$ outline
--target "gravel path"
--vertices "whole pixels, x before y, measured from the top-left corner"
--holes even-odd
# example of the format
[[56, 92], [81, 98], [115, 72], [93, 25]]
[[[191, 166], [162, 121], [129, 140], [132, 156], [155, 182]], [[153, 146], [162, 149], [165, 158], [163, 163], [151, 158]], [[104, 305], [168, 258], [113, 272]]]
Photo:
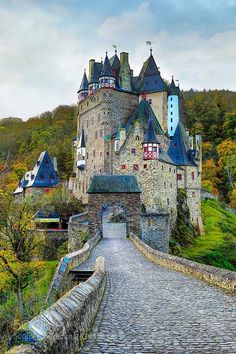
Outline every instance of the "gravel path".
[[236, 298], [220, 290], [205, 283], [183, 274], [160, 267], [148, 261], [132, 244], [128, 239], [114, 238], [114, 233], [112, 238], [103, 238], [94, 249], [89, 260], [77, 269], [91, 269], [97, 256], [104, 256], [108, 275], [106, 292], [91, 332], [81, 352], [85, 354], [108, 353], [165, 353], [202, 353], [206, 354], [221, 353], [236, 353]]

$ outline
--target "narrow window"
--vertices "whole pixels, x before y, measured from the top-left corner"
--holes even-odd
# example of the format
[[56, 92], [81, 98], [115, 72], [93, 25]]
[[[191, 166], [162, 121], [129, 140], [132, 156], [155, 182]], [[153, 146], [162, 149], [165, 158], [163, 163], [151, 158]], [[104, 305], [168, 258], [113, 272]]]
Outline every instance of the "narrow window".
[[149, 104], [152, 104], [152, 99], [149, 99]]
[[106, 155], [109, 156], [109, 152], [107, 152]]
[[147, 164], [144, 164], [144, 169], [147, 169]]
[[135, 153], [135, 148], [132, 148], [131, 151], [131, 155], [133, 155], [134, 157]]
[[138, 171], [139, 169], [139, 165], [138, 164], [134, 164], [133, 167], [133, 171]]
[[177, 180], [181, 181], [182, 179], [182, 175], [181, 174], [177, 174]]
[[194, 172], [193, 171], [191, 174], [192, 178], [193, 181], [195, 177]]
[[124, 164], [122, 164], [121, 167], [122, 170], [126, 169], [126, 165]]
[[169, 198], [167, 198], [167, 205], [169, 205]]

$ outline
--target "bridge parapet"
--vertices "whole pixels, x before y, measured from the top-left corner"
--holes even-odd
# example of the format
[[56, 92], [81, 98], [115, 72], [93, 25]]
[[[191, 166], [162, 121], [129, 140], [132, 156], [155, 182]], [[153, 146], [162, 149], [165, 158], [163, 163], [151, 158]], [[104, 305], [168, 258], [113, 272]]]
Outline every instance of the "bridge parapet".
[[87, 281], [76, 286], [62, 297], [55, 303], [30, 321], [18, 330], [11, 340], [11, 345], [25, 343], [18, 346], [13, 347], [7, 354], [25, 353], [29, 354], [54, 353], [74, 353], [78, 351], [89, 332], [97, 312], [104, 293], [106, 280], [105, 265], [104, 257], [98, 257], [94, 267], [94, 273]]
[[143, 253], [146, 258], [155, 263], [162, 266], [193, 276], [206, 282], [216, 286], [224, 289], [236, 295], [236, 272], [230, 271], [220, 268], [191, 261], [187, 259], [164, 253], [155, 250], [146, 244], [142, 241], [135, 235], [131, 233], [130, 238], [136, 247]]

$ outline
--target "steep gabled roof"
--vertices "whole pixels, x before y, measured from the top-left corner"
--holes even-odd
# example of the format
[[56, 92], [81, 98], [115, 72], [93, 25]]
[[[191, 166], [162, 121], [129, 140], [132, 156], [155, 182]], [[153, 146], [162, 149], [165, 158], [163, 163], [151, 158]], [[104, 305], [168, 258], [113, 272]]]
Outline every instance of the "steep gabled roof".
[[144, 143], [157, 143], [157, 141], [154, 129], [152, 120], [151, 116], [149, 116], [148, 125], [146, 132], [144, 136], [143, 144]]
[[14, 192], [14, 194], [21, 193], [23, 190], [23, 188], [36, 187], [52, 187], [56, 186], [59, 182], [58, 174], [57, 173], [54, 168], [50, 157], [47, 151], [43, 151], [40, 155], [32, 171], [27, 171], [22, 179], [19, 183], [18, 187], [17, 188]]
[[167, 86], [160, 74], [160, 72], [158, 68], [152, 55], [152, 53], [150, 56], [144, 63], [138, 78], [138, 82], [137, 85], [139, 92], [156, 92], [163, 91], [167, 90]]
[[138, 184], [136, 177], [131, 175], [95, 175], [93, 177], [87, 192], [88, 194], [105, 193], [141, 193], [141, 190]]
[[77, 93], [78, 93], [83, 90], [88, 90], [88, 81], [87, 76], [85, 70], [84, 73], [81, 83], [80, 87]]
[[163, 129], [162, 129], [160, 124], [151, 107], [149, 102], [145, 100], [142, 100], [139, 104], [133, 115], [130, 117], [125, 126], [126, 131], [127, 135], [132, 128], [135, 122], [138, 121], [143, 129], [146, 131], [146, 130], [148, 126], [149, 117], [151, 117], [154, 130], [156, 135], [163, 135], [164, 133]]
[[195, 166], [195, 164], [192, 157], [190, 159], [190, 149], [189, 145], [188, 138], [186, 135], [185, 130], [182, 124], [180, 123], [179, 123], [176, 128], [176, 129], [169, 146], [168, 153], [169, 156], [176, 165]]
[[99, 62], [94, 62], [91, 74], [91, 78], [89, 83], [98, 83], [98, 79], [101, 74], [102, 70], [103, 64]]
[[111, 57], [109, 61], [110, 61], [111, 68], [113, 76], [117, 76], [118, 78], [120, 67], [120, 61], [116, 53], [113, 57]]
[[106, 55], [103, 66], [102, 71], [100, 75], [101, 76], [115, 76], [112, 74], [112, 70], [110, 62], [108, 58], [107, 53], [106, 54]]

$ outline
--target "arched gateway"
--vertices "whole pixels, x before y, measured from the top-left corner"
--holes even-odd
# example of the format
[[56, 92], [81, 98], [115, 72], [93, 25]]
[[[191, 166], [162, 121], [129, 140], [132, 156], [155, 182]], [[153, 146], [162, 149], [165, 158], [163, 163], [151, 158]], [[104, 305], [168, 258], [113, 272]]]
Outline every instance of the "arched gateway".
[[[112, 234], [116, 237], [125, 237], [131, 231], [132, 231], [139, 235], [140, 233], [140, 223], [139, 218], [141, 206], [140, 196], [141, 190], [138, 184], [135, 176], [129, 175], [95, 175], [92, 179], [91, 183], [88, 189], [88, 208], [89, 230], [91, 234], [95, 234], [98, 230], [102, 232], [104, 237], [112, 237]], [[119, 228], [115, 228], [115, 223], [120, 223]], [[114, 232], [111, 233], [112, 227], [114, 227]]]

